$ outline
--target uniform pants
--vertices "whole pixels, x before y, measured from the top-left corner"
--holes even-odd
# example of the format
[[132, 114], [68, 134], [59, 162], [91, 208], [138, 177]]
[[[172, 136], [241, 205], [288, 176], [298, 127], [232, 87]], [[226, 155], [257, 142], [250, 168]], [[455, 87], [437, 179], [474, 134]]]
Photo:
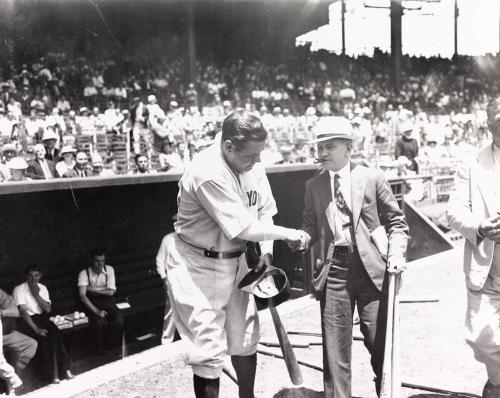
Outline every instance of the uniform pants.
[[255, 354], [260, 336], [257, 312], [253, 296], [238, 289], [238, 283], [248, 271], [244, 254], [238, 258], [221, 260], [204, 257], [199, 251], [181, 240], [177, 235], [173, 235], [168, 245], [167, 268], [168, 287], [174, 322], [180, 336], [191, 343], [188, 361], [197, 376], [211, 379], [220, 378], [226, 355], [248, 356]]
[[3, 347], [5, 352], [10, 352], [14, 353], [15, 357], [15, 361], [14, 368], [23, 370], [34, 356], [35, 356], [38, 344], [36, 340], [16, 330], [15, 330], [10, 333], [3, 336]]
[[[480, 362], [484, 363], [486, 367], [489, 381], [494, 385], [500, 385], [500, 292], [494, 292], [490, 290], [489, 292], [468, 290], [467, 296], [466, 325], [466, 336], [467, 342], [473, 350], [475, 358]], [[485, 286], [487, 291], [489, 280], [488, 280]]]
[[13, 368], [6, 360], [3, 351], [3, 339], [1, 319], [0, 317], [0, 378], [4, 379], [8, 383], [9, 389], [17, 387], [22, 385], [22, 381], [20, 379], [16, 374]]
[[107, 314], [103, 319], [93, 313], [89, 313], [90, 326], [97, 339], [98, 349], [101, 350], [104, 348], [103, 335], [104, 328], [115, 334], [115, 338], [121, 337], [121, 332], [123, 328], [123, 317], [120, 310], [116, 306], [115, 299], [110, 296], [97, 295], [93, 296], [88, 296], [89, 300], [100, 310], [106, 310]]
[[371, 364], [376, 376], [376, 387], [378, 391], [382, 370], [386, 321], [384, 312], [386, 311], [382, 293], [373, 284], [362, 264], [356, 249], [352, 254], [334, 253], [333, 262], [328, 275], [323, 295], [320, 300], [323, 342], [324, 386], [326, 398], [351, 398], [351, 364], [353, 312], [357, 304], [360, 321], [360, 328], [364, 338], [364, 343], [371, 356]]

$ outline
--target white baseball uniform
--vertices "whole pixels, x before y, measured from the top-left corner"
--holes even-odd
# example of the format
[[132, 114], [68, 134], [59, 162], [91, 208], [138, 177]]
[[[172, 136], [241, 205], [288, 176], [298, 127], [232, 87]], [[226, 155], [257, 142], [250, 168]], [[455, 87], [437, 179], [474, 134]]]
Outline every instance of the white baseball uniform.
[[[251, 171], [235, 175], [223, 157], [220, 146], [216, 144], [197, 155], [179, 182], [178, 211], [174, 234], [167, 236], [165, 243], [167, 247], [167, 279], [174, 321], [177, 329], [182, 338], [189, 340], [192, 344], [189, 360], [195, 374], [204, 378], [216, 378], [220, 376], [226, 354], [243, 356], [255, 354], [259, 337], [259, 326], [256, 308], [253, 296], [236, 288], [238, 283], [248, 271], [244, 254], [232, 259], [217, 259], [205, 257], [202, 249], [224, 252], [242, 250], [246, 242], [236, 237], [256, 219], [272, 221], [272, 217], [278, 211], [264, 170], [258, 163]], [[272, 253], [272, 241], [262, 242], [262, 253]]]

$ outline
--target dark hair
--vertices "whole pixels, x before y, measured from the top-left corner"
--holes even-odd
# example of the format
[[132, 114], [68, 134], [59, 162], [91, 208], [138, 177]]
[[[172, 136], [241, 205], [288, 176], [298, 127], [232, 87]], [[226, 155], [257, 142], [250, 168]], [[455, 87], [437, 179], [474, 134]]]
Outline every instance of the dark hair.
[[100, 248], [96, 248], [92, 249], [91, 254], [91, 258], [97, 257], [98, 256], [105, 255], [105, 249], [102, 247], [98, 247]]
[[146, 157], [147, 159], [147, 156], [145, 154], [141, 153], [137, 154], [136, 154], [134, 158], [136, 165], [137, 163], [139, 158], [142, 157]]
[[25, 276], [26, 275], [33, 271], [37, 271], [41, 273], [43, 273], [43, 270], [41, 266], [37, 264], [33, 263], [29, 263], [24, 269]]
[[247, 111], [234, 111], [223, 120], [221, 141], [222, 143], [229, 139], [237, 148], [248, 141], [264, 141], [267, 137], [267, 132], [259, 118], [258, 118], [253, 114]]

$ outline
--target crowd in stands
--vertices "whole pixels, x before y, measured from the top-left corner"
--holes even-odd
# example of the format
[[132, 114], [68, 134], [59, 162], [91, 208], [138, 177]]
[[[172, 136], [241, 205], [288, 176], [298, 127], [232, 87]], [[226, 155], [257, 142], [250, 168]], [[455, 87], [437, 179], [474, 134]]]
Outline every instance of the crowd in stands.
[[398, 158], [403, 155], [409, 159], [412, 172], [428, 173], [438, 168], [445, 171], [458, 159], [471, 153], [487, 136], [485, 105], [487, 94], [499, 88], [494, 57], [473, 58], [463, 57], [454, 60], [409, 58], [405, 56], [401, 91], [396, 96], [390, 89], [389, 80], [390, 60], [387, 54], [378, 53], [372, 58], [362, 57], [355, 59], [322, 54], [273, 65], [258, 61], [233, 60], [217, 66], [208, 62], [198, 62], [198, 82], [184, 84], [185, 63], [180, 59], [153, 65], [117, 69], [114, 60], [95, 62], [59, 53], [50, 53], [30, 63], [18, 65], [11, 63], [4, 66], [0, 76], [0, 139], [1, 151], [0, 178], [4, 181], [103, 176], [158, 172], [182, 172], [195, 153], [212, 143], [224, 117], [234, 109], [246, 109], [258, 113], [269, 132], [268, 146], [262, 156], [263, 164], [314, 163], [314, 148], [307, 143], [312, 137], [311, 129], [319, 118], [326, 115], [344, 115], [350, 119], [358, 136], [356, 155], [373, 164], [393, 162], [393, 169], [397, 169]]

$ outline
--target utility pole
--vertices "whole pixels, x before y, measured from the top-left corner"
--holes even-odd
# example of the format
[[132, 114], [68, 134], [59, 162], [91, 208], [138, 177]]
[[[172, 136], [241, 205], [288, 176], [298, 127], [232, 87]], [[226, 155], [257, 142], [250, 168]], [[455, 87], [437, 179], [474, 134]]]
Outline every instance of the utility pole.
[[458, 4], [458, 0], [455, 0], [454, 3], [454, 58], [458, 58], [458, 21], [459, 13]]
[[187, 39], [188, 61], [189, 81], [195, 85], [197, 81], [197, 70], [196, 65], [197, 61], [196, 57], [195, 24], [194, 10], [195, 2], [193, 1], [186, 1], [187, 21]]
[[345, 0], [341, 0], [341, 29], [342, 49], [342, 56], [345, 56], [346, 51], [345, 40], [345, 17], [346, 9]]
[[402, 17], [403, 13], [402, 0], [391, 0], [390, 7], [391, 29], [391, 83], [392, 89], [395, 94], [399, 94], [401, 85], [401, 72], [402, 50]]

